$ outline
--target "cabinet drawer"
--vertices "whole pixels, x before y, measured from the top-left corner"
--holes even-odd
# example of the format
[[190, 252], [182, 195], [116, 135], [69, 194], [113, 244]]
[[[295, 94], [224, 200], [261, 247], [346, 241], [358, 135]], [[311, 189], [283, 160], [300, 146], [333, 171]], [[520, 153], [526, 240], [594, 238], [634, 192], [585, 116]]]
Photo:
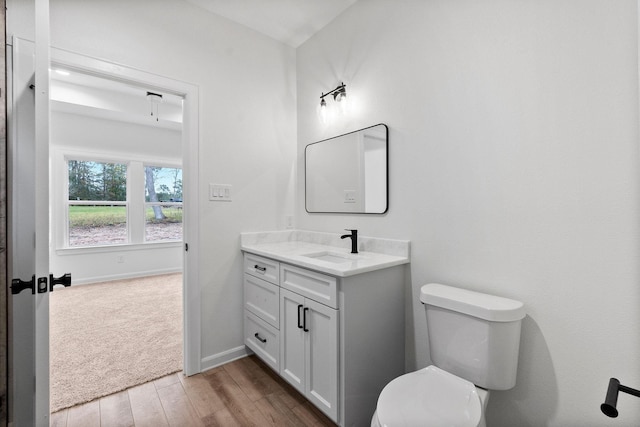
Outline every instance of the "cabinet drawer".
[[279, 351], [280, 347], [279, 342], [279, 331], [256, 316], [247, 310], [245, 310], [244, 328], [245, 344], [259, 356], [262, 360], [270, 366], [277, 372], [279, 372]]
[[337, 309], [337, 278], [308, 270], [285, 264], [281, 264], [280, 268], [281, 286], [306, 297], [331, 307]]
[[265, 321], [275, 327], [279, 329], [279, 287], [262, 279], [246, 274], [244, 276], [244, 296], [245, 308]]
[[245, 253], [244, 260], [244, 272], [263, 279], [277, 285], [279, 282], [279, 262], [266, 258], [248, 253]]

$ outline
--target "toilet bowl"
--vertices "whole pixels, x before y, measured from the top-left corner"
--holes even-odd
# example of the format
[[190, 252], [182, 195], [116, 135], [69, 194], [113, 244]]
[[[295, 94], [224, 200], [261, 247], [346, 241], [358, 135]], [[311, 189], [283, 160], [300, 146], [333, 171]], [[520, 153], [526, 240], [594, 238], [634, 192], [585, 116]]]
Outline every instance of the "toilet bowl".
[[418, 371], [409, 373], [399, 377], [387, 384], [379, 397], [376, 411], [372, 417], [371, 427], [415, 427], [420, 426], [473, 427], [484, 426], [484, 410], [488, 397], [488, 392], [463, 379], [432, 365]]

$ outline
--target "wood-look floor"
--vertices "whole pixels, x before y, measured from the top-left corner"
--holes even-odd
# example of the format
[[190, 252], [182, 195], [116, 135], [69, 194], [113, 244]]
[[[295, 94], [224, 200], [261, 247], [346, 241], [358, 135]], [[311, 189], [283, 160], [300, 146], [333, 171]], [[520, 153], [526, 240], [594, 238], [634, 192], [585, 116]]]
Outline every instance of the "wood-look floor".
[[255, 356], [249, 356], [191, 377], [186, 377], [181, 373], [174, 374], [83, 404], [51, 414], [51, 427], [111, 427], [210, 426], [333, 426], [336, 425]]

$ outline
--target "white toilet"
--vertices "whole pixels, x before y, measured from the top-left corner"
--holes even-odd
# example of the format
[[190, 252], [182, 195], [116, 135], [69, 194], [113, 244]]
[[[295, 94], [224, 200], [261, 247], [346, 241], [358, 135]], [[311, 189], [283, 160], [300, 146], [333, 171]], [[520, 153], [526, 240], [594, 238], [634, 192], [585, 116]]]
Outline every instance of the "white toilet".
[[521, 322], [525, 315], [523, 302], [438, 284], [426, 284], [421, 289], [420, 301], [425, 305], [431, 359], [434, 364], [421, 370], [403, 375], [391, 381], [381, 392], [371, 423], [371, 427], [416, 427], [420, 426], [453, 427], [485, 427], [485, 410], [489, 397], [489, 390], [508, 390], [515, 386], [520, 340]]

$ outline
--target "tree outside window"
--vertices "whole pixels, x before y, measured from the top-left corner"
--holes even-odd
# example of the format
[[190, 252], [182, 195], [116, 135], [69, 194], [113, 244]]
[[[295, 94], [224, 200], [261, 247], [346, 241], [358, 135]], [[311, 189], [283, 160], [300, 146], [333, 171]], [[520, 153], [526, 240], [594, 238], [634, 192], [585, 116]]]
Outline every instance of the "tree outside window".
[[155, 241], [182, 240], [182, 215], [183, 211], [182, 198], [182, 169], [154, 166], [145, 166], [145, 216], [146, 220], [145, 227], [145, 242]]

